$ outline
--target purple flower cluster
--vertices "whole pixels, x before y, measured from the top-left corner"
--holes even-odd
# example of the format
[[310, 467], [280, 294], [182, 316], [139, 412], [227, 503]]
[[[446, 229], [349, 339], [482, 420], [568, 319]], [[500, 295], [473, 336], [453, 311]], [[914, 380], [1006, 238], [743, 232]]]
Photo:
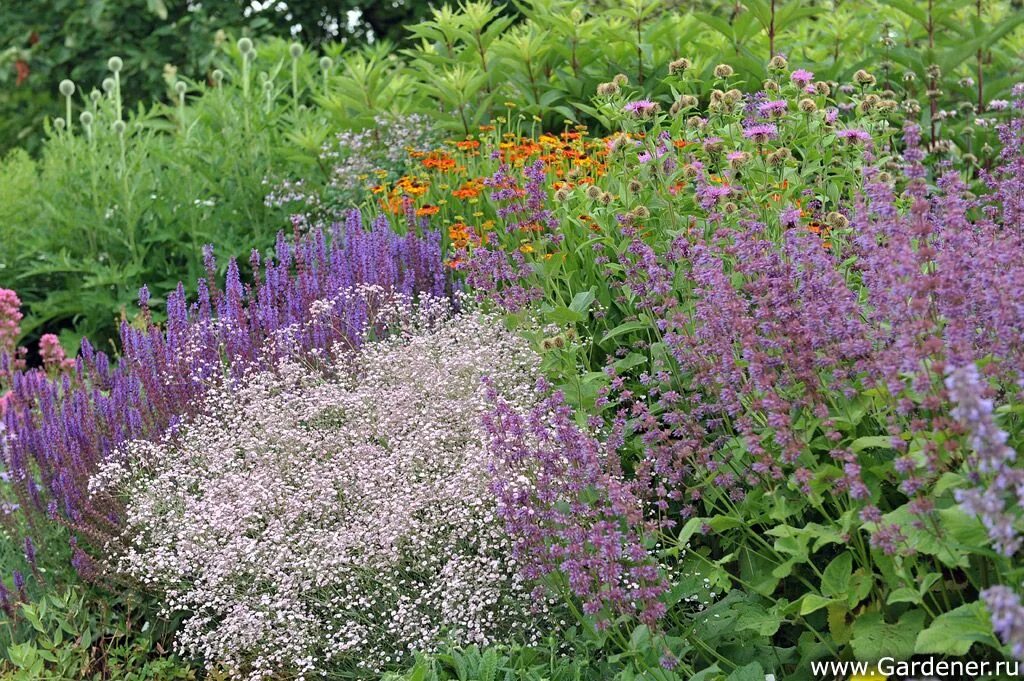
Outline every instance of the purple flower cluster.
[[[28, 512], [62, 516], [90, 540], [100, 540], [120, 524], [119, 510], [87, 496], [87, 481], [100, 462], [122, 442], [156, 436], [191, 411], [210, 387], [288, 355], [328, 349], [340, 342], [356, 342], [372, 311], [357, 299], [336, 295], [359, 284], [371, 284], [406, 294], [425, 292], [438, 296], [447, 292], [438, 233], [397, 235], [383, 217], [366, 230], [357, 211], [350, 212], [344, 224], [296, 237], [294, 244], [279, 235], [274, 258], [262, 263], [258, 251], [251, 255], [252, 283], [244, 284], [238, 263], [230, 261], [224, 289], [213, 287], [213, 252], [206, 259], [211, 278], [200, 280], [198, 300], [190, 305], [181, 284], [167, 299], [167, 322], [161, 326], [149, 322], [148, 289], [140, 291], [144, 324], [121, 326], [122, 357], [116, 364], [85, 340], [71, 371], [53, 380], [40, 370], [15, 372], [3, 419], [10, 441], [2, 463], [10, 480], [0, 491], [12, 491], [21, 507]], [[76, 551], [81, 567], [88, 572], [88, 559]]]
[[491, 200], [498, 204], [497, 215], [506, 222], [506, 230], [510, 232], [518, 230], [533, 231], [540, 231], [545, 228], [554, 229], [559, 225], [553, 213], [547, 206], [549, 197], [546, 183], [547, 177], [543, 160], [538, 160], [523, 169], [524, 185], [520, 187], [509, 166], [503, 164], [491, 177], [485, 179], [484, 185], [493, 189], [490, 195]]
[[498, 500], [498, 510], [513, 541], [514, 557], [524, 565], [524, 576], [532, 581], [560, 574], [571, 592], [583, 601], [584, 614], [595, 616], [602, 627], [618, 614], [631, 614], [652, 625], [666, 612], [660, 599], [668, 585], [641, 539], [645, 522], [643, 506], [621, 474], [618, 449], [624, 424], [620, 422], [606, 444], [579, 428], [563, 396], [542, 382], [537, 390], [546, 396], [525, 414], [492, 390], [493, 411], [484, 416], [496, 473], [493, 488]]
[[983, 397], [983, 388], [976, 365], [970, 364], [951, 371], [945, 381], [951, 401], [956, 405], [950, 414], [966, 428], [974, 455], [970, 461], [972, 478], [979, 486], [956, 490], [956, 498], [966, 511], [980, 517], [996, 550], [1011, 558], [1021, 547], [1022, 539], [1014, 527], [1016, 517], [1012, 509], [1024, 507], [1024, 469], [1013, 468], [1016, 452], [1007, 444], [1008, 434], [999, 428], [993, 417], [993, 401]]
[[990, 612], [994, 631], [1004, 643], [1009, 646], [1013, 655], [1019, 659], [1024, 659], [1024, 607], [1021, 603], [1020, 597], [1011, 588], [1004, 586], [993, 586], [982, 592], [982, 597]]

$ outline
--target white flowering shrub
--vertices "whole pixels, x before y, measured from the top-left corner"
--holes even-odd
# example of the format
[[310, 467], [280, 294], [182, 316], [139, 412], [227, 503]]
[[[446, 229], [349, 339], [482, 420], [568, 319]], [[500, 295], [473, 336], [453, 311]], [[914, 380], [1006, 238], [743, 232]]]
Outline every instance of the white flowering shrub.
[[326, 372], [290, 362], [211, 395], [203, 415], [178, 428], [159, 443], [132, 442], [93, 479], [93, 491], [114, 492], [127, 504], [127, 525], [113, 569], [165, 594], [165, 611], [187, 613], [177, 641], [182, 654], [196, 656], [238, 678], [317, 677], [329, 672], [373, 672], [406, 660], [412, 651], [431, 651], [442, 641], [484, 645], [497, 641], [534, 640], [539, 613], [519, 577], [489, 489], [490, 476], [480, 416], [487, 406], [481, 380], [487, 375], [505, 398], [525, 406], [532, 398], [530, 379], [537, 362], [527, 344], [503, 328], [500, 320], [477, 312], [452, 313], [443, 302], [414, 308], [406, 302], [393, 311], [402, 331], [353, 351]]

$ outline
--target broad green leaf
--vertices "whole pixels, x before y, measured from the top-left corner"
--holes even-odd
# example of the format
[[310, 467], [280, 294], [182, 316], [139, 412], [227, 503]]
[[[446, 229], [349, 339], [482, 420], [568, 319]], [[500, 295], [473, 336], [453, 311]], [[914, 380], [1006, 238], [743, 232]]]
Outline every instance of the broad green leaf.
[[848, 552], [842, 552], [826, 568], [822, 574], [821, 585], [822, 596], [838, 598], [846, 598], [849, 592], [852, 573], [852, 555]]
[[801, 615], [807, 615], [836, 602], [835, 599], [827, 598], [813, 593], [809, 593], [802, 598], [799, 613]]
[[909, 660], [915, 649], [915, 640], [923, 625], [926, 615], [923, 610], [910, 610], [900, 617], [896, 624], [887, 624], [881, 613], [866, 613], [857, 618], [852, 627], [851, 647], [858, 660], [876, 662], [882, 657], [890, 657], [900, 660]]
[[776, 612], [754, 603], [741, 603], [734, 608], [738, 614], [735, 627], [737, 631], [753, 631], [762, 636], [768, 637], [776, 633], [783, 622], [783, 618]]
[[630, 322], [626, 322], [617, 326], [604, 335], [601, 342], [604, 343], [617, 337], [637, 330], [647, 329], [649, 327], [646, 323], [638, 321], [632, 321]]
[[914, 654], [934, 654], [958, 656], [966, 655], [974, 643], [981, 643], [998, 648], [998, 642], [993, 635], [990, 617], [985, 607], [979, 600], [959, 607], [939, 616], [925, 629], [917, 635]]
[[856, 439], [851, 443], [850, 448], [855, 452], [859, 452], [869, 448], [886, 449], [892, 449], [892, 440], [891, 436], [864, 436]]
[[760, 663], [756, 662], [751, 663], [736, 669], [727, 677], [727, 681], [764, 681], [766, 677], [764, 670]]

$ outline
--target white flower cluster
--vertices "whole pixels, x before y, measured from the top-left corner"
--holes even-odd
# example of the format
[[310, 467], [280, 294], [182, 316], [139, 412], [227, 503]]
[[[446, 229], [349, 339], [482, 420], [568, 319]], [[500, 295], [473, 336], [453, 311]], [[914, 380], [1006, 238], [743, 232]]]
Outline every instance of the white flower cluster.
[[525, 408], [531, 401], [536, 357], [523, 340], [505, 330], [500, 320], [477, 312], [454, 313], [435, 302], [414, 308], [406, 301], [393, 310], [403, 329], [334, 363], [330, 375], [290, 362], [211, 395], [203, 415], [172, 431], [159, 443], [131, 442], [94, 477], [92, 489], [117, 493], [127, 504], [127, 526], [113, 568], [164, 594], [165, 611], [188, 613], [177, 640], [182, 653], [199, 657], [236, 678], [259, 679], [284, 674], [307, 678], [357, 666], [373, 672], [406, 660], [412, 651], [431, 651], [443, 640], [484, 645], [500, 640], [535, 640], [540, 616], [518, 574], [489, 490], [490, 474], [480, 416], [487, 406], [481, 381], [486, 375], [504, 397]]

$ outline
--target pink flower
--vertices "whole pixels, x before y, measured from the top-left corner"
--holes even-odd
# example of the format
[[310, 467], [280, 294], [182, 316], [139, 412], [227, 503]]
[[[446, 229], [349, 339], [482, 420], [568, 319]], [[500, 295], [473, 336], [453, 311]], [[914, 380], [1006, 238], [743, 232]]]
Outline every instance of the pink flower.
[[791, 82], [800, 87], [806, 86], [813, 81], [814, 76], [813, 72], [808, 71], [804, 69], [796, 69], [791, 73], [790, 78]]
[[638, 118], [648, 118], [654, 115], [660, 108], [657, 103], [647, 99], [643, 99], [627, 103], [622, 109]]

